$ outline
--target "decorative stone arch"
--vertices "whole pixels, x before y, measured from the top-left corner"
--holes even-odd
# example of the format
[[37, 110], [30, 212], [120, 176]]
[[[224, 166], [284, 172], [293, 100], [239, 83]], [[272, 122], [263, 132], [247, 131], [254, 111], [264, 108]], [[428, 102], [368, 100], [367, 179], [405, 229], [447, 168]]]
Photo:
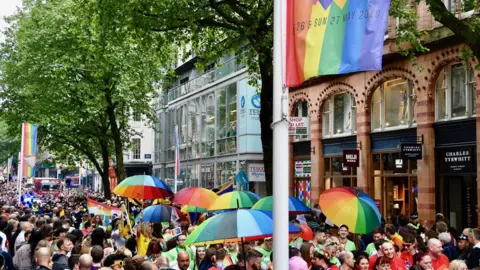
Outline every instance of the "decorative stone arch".
[[316, 106], [314, 110], [316, 112], [319, 118], [322, 115], [323, 105], [327, 99], [336, 94], [343, 93], [349, 93], [353, 96], [356, 107], [360, 104], [359, 100], [359, 96], [357, 90], [351, 85], [347, 83], [343, 82], [334, 82], [321, 91], [320, 95], [317, 99], [318, 103], [315, 104]]
[[[438, 53], [435, 58], [430, 61], [430, 66], [427, 70], [429, 76], [425, 75], [424, 79], [427, 83], [427, 94], [429, 99], [433, 99], [435, 94], [436, 82], [439, 75], [442, 70], [443, 69], [450, 64], [456, 62], [466, 62], [462, 58], [462, 48], [458, 47], [444, 49]], [[476, 77], [480, 77], [480, 73], [477, 72], [474, 67], [478, 64], [473, 56], [467, 61], [467, 65], [476, 73]]]
[[296, 91], [291, 94], [290, 93], [289, 104], [289, 115], [292, 115], [294, 112], [296, 104], [297, 104], [300, 102], [307, 102], [308, 106], [308, 111], [309, 109], [308, 115], [312, 116], [312, 104], [311, 100], [306, 92], [302, 91]]
[[365, 92], [363, 93], [364, 97], [360, 102], [364, 104], [365, 111], [370, 111], [371, 99], [375, 90], [386, 81], [394, 79], [401, 78], [410, 82], [412, 87], [418, 92], [422, 91], [426, 91], [426, 86], [422, 86], [417, 75], [409, 69], [400, 67], [390, 66], [392, 67], [386, 67], [382, 70], [377, 72], [365, 81]]

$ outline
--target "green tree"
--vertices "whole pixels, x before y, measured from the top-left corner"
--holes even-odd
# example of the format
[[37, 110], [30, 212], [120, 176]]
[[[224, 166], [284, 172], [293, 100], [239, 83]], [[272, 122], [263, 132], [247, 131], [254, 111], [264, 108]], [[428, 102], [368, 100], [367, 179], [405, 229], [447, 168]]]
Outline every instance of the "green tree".
[[140, 113], [151, 124], [155, 118], [155, 113], [150, 103], [157, 95], [156, 85], [161, 79], [161, 67], [167, 64], [170, 57], [169, 46], [164, 44], [161, 34], [143, 31], [132, 25], [131, 16], [126, 16], [129, 12], [130, 0], [30, 0], [24, 2], [24, 7], [22, 11], [10, 18], [11, 26], [6, 32], [6, 40], [1, 45], [0, 73], [2, 108], [2, 116], [7, 122], [10, 128], [14, 129], [23, 121], [39, 124], [39, 135], [41, 143], [60, 157], [66, 157], [71, 154], [86, 155], [102, 176], [106, 198], [110, 196], [108, 177], [108, 160], [111, 153], [115, 153], [119, 179], [123, 180], [125, 176], [123, 157], [124, 151], [129, 144], [132, 136], [138, 136], [129, 125], [132, 112]]
[[187, 0], [158, 0], [154, 1], [140, 1], [135, 7], [135, 20], [140, 28], [168, 34], [179, 47], [184, 48], [192, 47], [203, 61], [199, 65], [208, 64], [228, 53], [235, 53], [244, 48], [245, 52], [238, 61], [244, 61], [248, 64], [250, 76], [250, 82], [255, 85], [260, 81], [261, 112], [260, 110], [261, 136], [266, 177], [267, 194], [272, 194], [272, 148], [273, 134], [270, 125], [273, 121], [272, 111], [273, 79], [273, 1], [269, 0], [201, 0], [197, 1]]

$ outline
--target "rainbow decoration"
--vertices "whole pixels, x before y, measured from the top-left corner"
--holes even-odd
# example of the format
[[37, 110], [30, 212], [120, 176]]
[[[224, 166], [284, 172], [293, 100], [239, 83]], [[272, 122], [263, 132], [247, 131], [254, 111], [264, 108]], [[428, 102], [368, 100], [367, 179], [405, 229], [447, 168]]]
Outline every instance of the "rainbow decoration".
[[381, 222], [381, 216], [377, 207], [373, 199], [369, 197], [366, 193], [356, 188], [348, 187], [337, 187], [335, 188], [329, 189], [322, 193], [320, 197], [319, 204], [323, 214], [333, 223], [338, 226], [345, 223], [349, 228], [350, 232], [362, 234], [368, 233], [377, 227], [379, 227]]
[[381, 70], [382, 66], [383, 45], [390, 4], [390, 0], [287, 0], [286, 55], [286, 66], [285, 83], [287, 87], [297, 86], [307, 79], [320, 75], [339, 74], [370, 70]]
[[110, 206], [88, 198], [87, 201], [87, 205], [89, 214], [99, 215], [103, 221], [104, 225], [104, 226], [108, 226], [110, 222], [112, 216], [115, 215], [118, 217], [122, 217], [122, 209], [120, 208]]
[[296, 183], [296, 194], [298, 199], [302, 202], [308, 207], [311, 207], [311, 201], [310, 197], [311, 189], [311, 182], [308, 180], [297, 180]]
[[22, 157], [21, 155], [22, 169], [22, 177], [30, 178], [35, 176], [35, 170], [37, 147], [37, 134], [38, 126], [33, 124], [23, 123], [22, 126], [22, 141], [21, 143], [22, 147], [21, 151]]

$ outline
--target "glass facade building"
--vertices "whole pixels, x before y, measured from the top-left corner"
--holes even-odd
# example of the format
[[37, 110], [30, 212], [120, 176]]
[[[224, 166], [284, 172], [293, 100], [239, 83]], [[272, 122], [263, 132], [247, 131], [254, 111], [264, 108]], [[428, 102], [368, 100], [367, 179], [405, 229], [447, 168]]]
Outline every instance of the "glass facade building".
[[255, 176], [250, 184], [249, 189], [261, 194], [265, 192], [264, 177], [258, 177], [258, 168], [263, 159], [260, 132], [259, 114], [260, 110], [260, 100], [256, 88], [249, 85], [246, 67], [237, 61], [234, 57], [230, 57], [227, 61], [168, 91], [157, 107], [159, 122], [156, 127], [153, 173], [157, 176], [167, 180], [168, 184], [173, 186], [175, 155], [175, 145], [174, 128], [178, 125], [178, 134], [181, 170], [177, 183], [178, 188], [193, 186], [209, 188], [214, 188], [233, 180], [235, 175], [242, 169], [249, 177], [249, 171], [255, 166]]

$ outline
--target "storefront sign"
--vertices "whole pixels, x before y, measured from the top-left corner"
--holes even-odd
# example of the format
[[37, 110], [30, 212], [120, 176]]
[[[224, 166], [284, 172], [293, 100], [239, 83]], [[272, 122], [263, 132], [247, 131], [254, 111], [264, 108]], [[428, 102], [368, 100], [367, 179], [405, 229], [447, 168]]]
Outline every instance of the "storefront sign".
[[359, 165], [359, 150], [343, 150], [343, 166], [350, 167], [358, 167]]
[[445, 172], [453, 173], [457, 173], [470, 172], [471, 168], [472, 160], [472, 153], [471, 148], [463, 147], [459, 147], [461, 148], [456, 148], [452, 150], [447, 150], [442, 153], [443, 168]]
[[144, 155], [145, 159], [151, 159], [151, 154], [146, 154]]
[[290, 117], [289, 135], [308, 135], [309, 133], [309, 117]]
[[265, 172], [264, 165], [262, 164], [249, 164], [248, 167], [248, 178], [250, 182], [265, 182]]
[[423, 159], [422, 158], [422, 145], [420, 144], [402, 144], [401, 147], [401, 155], [402, 159], [419, 160]]
[[302, 178], [311, 177], [311, 160], [303, 160], [299, 161], [295, 161], [295, 172], [294, 176], [297, 177]]

